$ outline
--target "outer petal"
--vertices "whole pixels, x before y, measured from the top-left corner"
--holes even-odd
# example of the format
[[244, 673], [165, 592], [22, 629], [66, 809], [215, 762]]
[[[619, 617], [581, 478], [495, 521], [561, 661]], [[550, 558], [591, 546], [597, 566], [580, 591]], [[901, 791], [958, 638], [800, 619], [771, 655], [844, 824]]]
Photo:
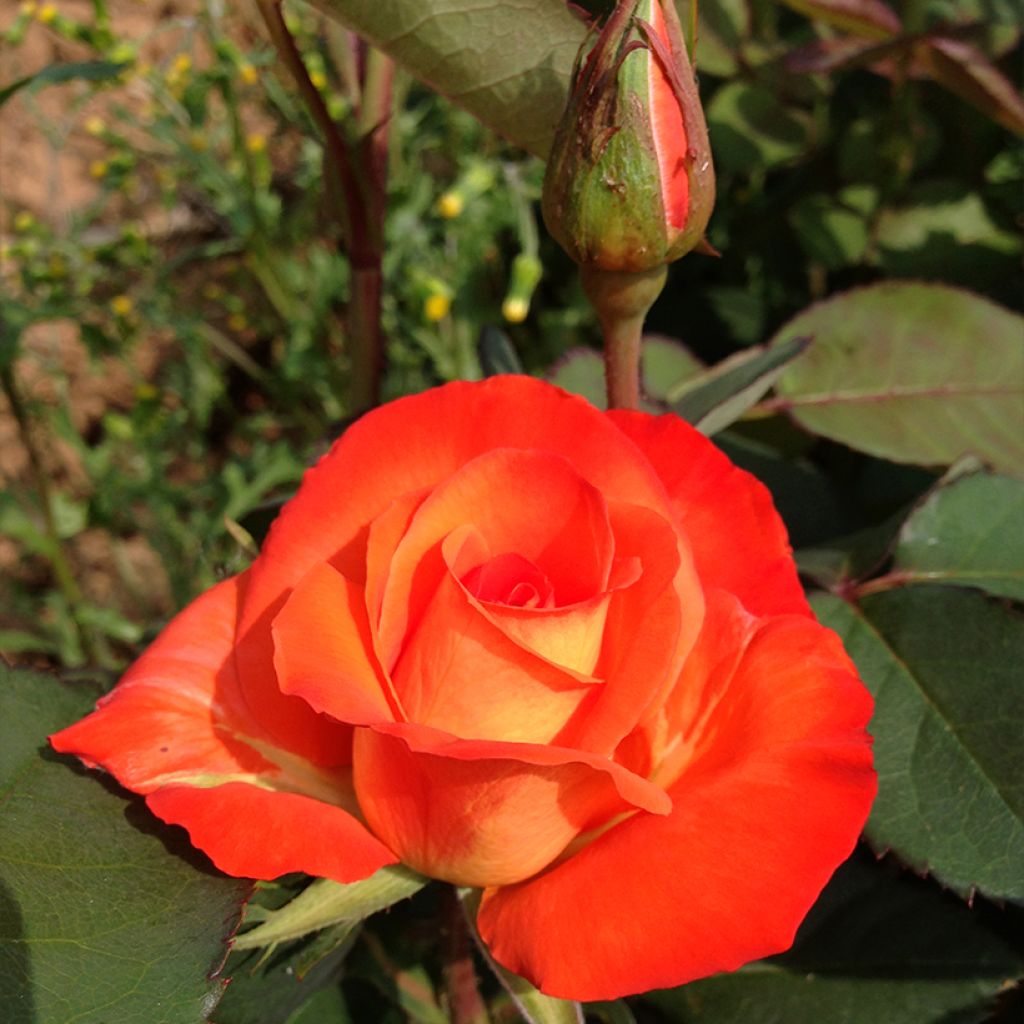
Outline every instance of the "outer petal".
[[230, 783], [203, 790], [187, 786], [167, 786], [146, 797], [151, 810], [166, 823], [185, 826], [193, 844], [207, 853], [218, 868], [231, 875], [267, 879], [298, 871], [344, 883], [365, 879], [381, 867], [397, 862], [396, 856], [366, 830], [356, 819], [341, 809], [299, 794], [272, 792], [241, 783]]
[[793, 613], [811, 615], [795, 569], [785, 529], [766, 488], [756, 478], [735, 466], [712, 442], [675, 415], [653, 416], [640, 412], [613, 411], [606, 414], [643, 451], [664, 482], [693, 553], [695, 564], [706, 588], [721, 588], [737, 596], [748, 610], [757, 615]]
[[399, 400], [373, 411], [354, 424], [306, 477], [299, 492], [278, 517], [254, 565], [241, 612], [237, 656], [250, 707], [279, 741], [295, 745], [305, 739], [309, 754], [331, 764], [338, 752], [330, 734], [316, 731], [311, 718], [295, 708], [300, 702], [279, 695], [274, 674], [270, 623], [287, 593], [314, 565], [328, 560], [352, 581], [363, 583], [367, 526], [399, 496], [434, 487], [478, 455], [499, 447], [534, 449], [562, 455], [608, 499], [642, 504], [667, 512], [668, 499], [661, 481], [630, 441], [597, 410], [583, 400], [532, 378], [507, 376], [476, 383], [459, 382]]
[[[753, 634], [738, 664], [728, 652], [705, 651], [702, 657], [730, 677], [708, 679], [715, 707], [704, 727], [693, 760], [669, 791], [674, 807], [666, 818], [638, 814], [604, 833], [580, 851], [534, 879], [486, 892], [479, 915], [480, 932], [498, 961], [552, 995], [583, 1000], [603, 999], [684, 983], [788, 948], [796, 928], [835, 868], [853, 848], [876, 790], [865, 728], [872, 705], [834, 635], [800, 615], [768, 620]], [[738, 629], [711, 625], [702, 641], [705, 648], [734, 640]]]
[[[86, 764], [104, 768], [128, 789], [145, 794], [158, 815], [190, 829], [195, 843], [225, 870], [264, 878], [274, 865], [285, 864], [271, 873], [304, 869], [321, 855], [314, 853], [324, 834], [347, 838], [335, 852], [331, 877], [347, 880], [362, 877], [395, 858], [343, 806], [355, 807], [349, 770], [327, 771], [272, 743], [249, 712], [242, 697], [231, 654], [238, 597], [245, 577], [235, 577], [209, 590], [173, 620], [92, 715], [50, 737], [56, 751], [78, 755]], [[284, 833], [292, 837], [287, 845], [277, 840]]]
[[396, 724], [356, 730], [354, 770], [361, 806], [375, 833], [395, 849], [403, 862], [430, 876], [463, 885], [503, 884], [530, 876], [553, 861], [578, 834], [601, 825], [614, 816], [640, 808], [655, 814], [666, 814], [670, 803], [662, 790], [612, 762], [574, 750], [525, 744], [459, 740], [414, 724]]

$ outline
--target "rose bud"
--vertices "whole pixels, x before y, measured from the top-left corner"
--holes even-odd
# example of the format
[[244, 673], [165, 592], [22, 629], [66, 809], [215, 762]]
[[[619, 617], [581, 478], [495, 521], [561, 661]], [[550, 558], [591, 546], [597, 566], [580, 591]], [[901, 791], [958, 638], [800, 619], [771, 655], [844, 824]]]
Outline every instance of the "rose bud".
[[608, 412], [528, 376], [498, 376], [406, 397], [368, 413], [345, 432], [285, 506], [250, 568], [206, 592], [172, 621], [92, 715], [52, 736], [53, 747], [108, 771], [230, 874], [268, 879], [294, 870], [352, 883], [398, 861], [430, 878], [481, 889], [477, 928], [495, 961], [554, 996], [591, 1001], [678, 984], [784, 950], [832, 872], [854, 847], [876, 790], [867, 725], [873, 703], [836, 636], [816, 622], [804, 596], [783, 528], [766, 489], [677, 416]]
[[713, 206], [715, 182], [704, 116], [674, 3], [661, 0], [628, 0], [618, 3], [590, 51], [577, 57], [570, 97], [555, 137], [544, 182], [543, 215], [549, 231], [580, 266], [632, 273], [653, 270], [684, 255], [701, 241]]

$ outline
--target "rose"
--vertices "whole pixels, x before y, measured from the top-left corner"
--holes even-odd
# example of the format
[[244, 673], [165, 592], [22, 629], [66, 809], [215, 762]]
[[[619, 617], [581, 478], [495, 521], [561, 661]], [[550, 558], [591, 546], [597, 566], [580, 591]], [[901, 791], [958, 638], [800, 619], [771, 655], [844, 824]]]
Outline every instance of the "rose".
[[52, 737], [55, 747], [106, 769], [231, 874], [268, 878], [293, 870], [352, 882], [398, 860], [431, 877], [484, 889], [477, 925], [496, 960], [553, 995], [591, 1000], [680, 983], [781, 950], [835, 867], [852, 850], [876, 786], [865, 727], [872, 703], [835, 636], [814, 622], [798, 583], [784, 532], [765, 489], [677, 417], [600, 411], [548, 385], [526, 378], [501, 378], [454, 384], [386, 405], [355, 423], [308, 476], [278, 518], [252, 568], [202, 595], [173, 621], [92, 715]]

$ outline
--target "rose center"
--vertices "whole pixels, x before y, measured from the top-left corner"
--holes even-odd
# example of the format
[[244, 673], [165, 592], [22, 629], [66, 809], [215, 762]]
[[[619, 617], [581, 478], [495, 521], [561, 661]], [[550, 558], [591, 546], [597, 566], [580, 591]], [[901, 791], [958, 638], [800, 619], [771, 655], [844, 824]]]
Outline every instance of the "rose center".
[[472, 569], [463, 576], [461, 582], [471, 594], [479, 600], [509, 606], [528, 609], [547, 609], [555, 606], [554, 589], [548, 576], [530, 560], [517, 553], [499, 555]]

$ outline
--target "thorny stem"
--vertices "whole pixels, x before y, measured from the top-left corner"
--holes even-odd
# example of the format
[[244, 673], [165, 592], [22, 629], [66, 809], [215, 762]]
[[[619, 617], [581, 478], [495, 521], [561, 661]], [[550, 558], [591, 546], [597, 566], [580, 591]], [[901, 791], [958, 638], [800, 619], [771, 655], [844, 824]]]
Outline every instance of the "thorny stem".
[[455, 887], [447, 886], [443, 892], [442, 917], [445, 939], [445, 955], [444, 978], [451, 1024], [489, 1024], [489, 1015], [480, 993], [473, 958], [473, 945], [461, 900]]

